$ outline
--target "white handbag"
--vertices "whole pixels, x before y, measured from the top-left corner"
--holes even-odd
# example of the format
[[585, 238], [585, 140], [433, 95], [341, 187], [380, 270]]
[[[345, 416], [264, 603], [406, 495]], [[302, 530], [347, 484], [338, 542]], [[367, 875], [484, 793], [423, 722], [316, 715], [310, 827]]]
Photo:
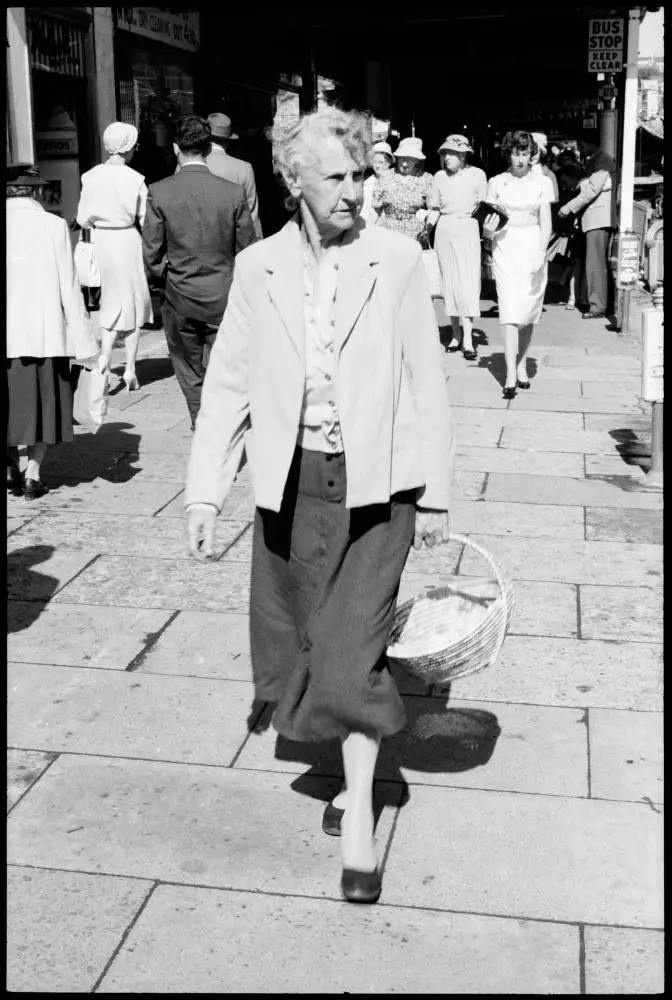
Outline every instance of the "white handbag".
[[95, 246], [90, 241], [90, 229], [81, 229], [80, 238], [74, 249], [74, 266], [80, 285], [84, 288], [99, 288], [101, 284], [100, 273], [96, 257]]
[[430, 287], [430, 293], [432, 298], [438, 298], [442, 297], [441, 276], [436, 250], [430, 249], [428, 250], [423, 250], [423, 261]]

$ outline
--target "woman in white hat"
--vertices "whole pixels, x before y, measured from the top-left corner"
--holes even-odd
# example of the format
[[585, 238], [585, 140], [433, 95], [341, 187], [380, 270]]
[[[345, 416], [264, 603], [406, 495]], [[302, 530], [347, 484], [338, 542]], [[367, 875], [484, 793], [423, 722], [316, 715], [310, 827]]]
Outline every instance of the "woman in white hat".
[[373, 172], [364, 182], [363, 189], [363, 202], [360, 214], [364, 221], [370, 224], [375, 224], [378, 220], [378, 216], [373, 207], [373, 198], [376, 181], [392, 171], [394, 166], [394, 155], [388, 143], [383, 140], [374, 144], [372, 149], [371, 164]]
[[82, 175], [82, 188], [77, 215], [78, 226], [91, 229], [101, 278], [101, 294], [99, 320], [102, 334], [101, 360], [104, 367], [109, 370], [111, 354], [117, 334], [125, 337], [126, 363], [123, 380], [128, 391], [137, 390], [139, 386], [135, 366], [141, 327], [152, 321], [151, 299], [144, 268], [140, 230], [144, 221], [147, 193], [144, 176], [127, 165], [137, 147], [138, 131], [133, 125], [114, 121], [103, 132], [103, 144], [109, 158]]
[[[437, 253], [441, 275], [445, 311], [451, 318], [453, 342], [447, 349], [455, 352], [461, 347], [466, 360], [475, 361], [477, 357], [472, 340], [473, 319], [480, 315], [481, 265], [481, 247], [478, 223], [471, 213], [485, 198], [487, 190], [487, 179], [483, 170], [466, 164], [467, 153], [473, 151], [466, 136], [452, 134], [439, 146], [443, 169], [435, 175], [430, 200], [429, 225], [437, 225], [434, 247]], [[464, 334], [460, 342], [460, 324]]]
[[390, 172], [378, 180], [374, 188], [373, 206], [379, 217], [378, 224], [384, 227], [416, 239], [425, 227], [433, 179], [431, 174], [424, 171], [424, 162], [426, 158], [422, 150], [422, 140], [414, 137], [401, 140], [395, 154], [397, 172]]

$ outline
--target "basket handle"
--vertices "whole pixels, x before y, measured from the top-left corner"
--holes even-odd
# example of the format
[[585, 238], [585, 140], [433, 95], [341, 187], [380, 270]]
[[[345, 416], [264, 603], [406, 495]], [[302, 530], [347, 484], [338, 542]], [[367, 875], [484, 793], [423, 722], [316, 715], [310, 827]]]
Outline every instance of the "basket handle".
[[[449, 532], [449, 541], [460, 543], [471, 549], [483, 557], [487, 562], [495, 574], [503, 602], [506, 604], [506, 593], [503, 576], [498, 564], [490, 553], [468, 537], [457, 533]], [[501, 633], [497, 645], [490, 662], [494, 662], [497, 658], [501, 650], [506, 635], [507, 621], [507, 617], [504, 613]]]

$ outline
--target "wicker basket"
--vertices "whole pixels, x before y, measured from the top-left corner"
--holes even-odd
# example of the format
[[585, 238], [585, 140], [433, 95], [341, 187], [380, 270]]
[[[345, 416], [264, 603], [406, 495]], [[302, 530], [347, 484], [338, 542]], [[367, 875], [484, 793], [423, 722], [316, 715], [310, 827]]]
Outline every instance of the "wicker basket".
[[501, 649], [511, 617], [514, 604], [514, 591], [511, 582], [506, 578], [490, 553], [465, 536], [450, 533], [450, 540], [464, 544], [484, 558], [494, 572], [495, 578], [472, 580], [466, 577], [454, 576], [450, 583], [406, 602], [398, 608], [388, 644], [387, 653], [389, 659], [396, 662], [427, 683], [446, 683], [494, 664]]

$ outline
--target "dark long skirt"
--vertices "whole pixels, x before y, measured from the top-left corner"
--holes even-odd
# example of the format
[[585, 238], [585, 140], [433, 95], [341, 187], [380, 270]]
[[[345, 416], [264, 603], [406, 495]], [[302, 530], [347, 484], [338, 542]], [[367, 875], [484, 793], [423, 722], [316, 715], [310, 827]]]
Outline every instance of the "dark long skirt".
[[50, 444], [73, 440], [73, 393], [69, 359], [64, 357], [42, 358], [21, 357], [7, 360], [8, 417], [7, 426], [7, 446], [12, 447], [43, 442]]
[[374, 738], [390, 736], [402, 729], [406, 720], [405, 708], [388, 667], [385, 651], [395, 611], [400, 578], [413, 540], [416, 490], [398, 494], [387, 503], [352, 509], [345, 508], [346, 478], [344, 456], [296, 450], [280, 513], [257, 509], [254, 525], [250, 613], [251, 658], [257, 699], [277, 703], [273, 723], [279, 733], [290, 740], [311, 742], [344, 737], [356, 731]]

